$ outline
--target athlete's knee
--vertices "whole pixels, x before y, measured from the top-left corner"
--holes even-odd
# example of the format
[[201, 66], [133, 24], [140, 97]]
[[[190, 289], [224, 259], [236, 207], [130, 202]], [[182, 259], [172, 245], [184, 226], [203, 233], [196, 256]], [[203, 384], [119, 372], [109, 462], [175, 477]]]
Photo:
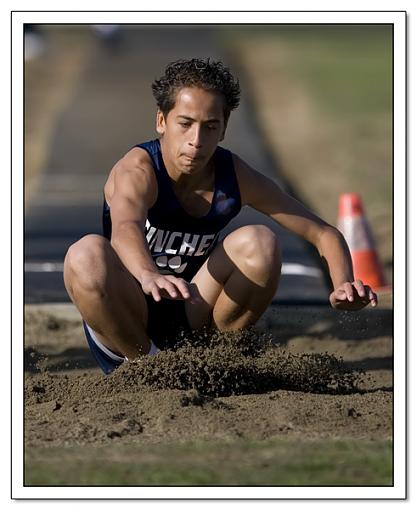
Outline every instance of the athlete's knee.
[[64, 271], [66, 275], [66, 280], [77, 283], [89, 288], [93, 289], [101, 286], [105, 276], [106, 260], [106, 251], [110, 249], [110, 244], [104, 237], [94, 234], [90, 234], [80, 239], [69, 248], [64, 261]]
[[264, 225], [248, 225], [241, 228], [236, 231], [237, 236], [237, 241], [234, 247], [236, 253], [240, 255], [249, 265], [255, 268], [259, 268], [269, 270], [273, 267], [281, 267], [281, 253], [279, 241], [277, 235], [268, 227]]

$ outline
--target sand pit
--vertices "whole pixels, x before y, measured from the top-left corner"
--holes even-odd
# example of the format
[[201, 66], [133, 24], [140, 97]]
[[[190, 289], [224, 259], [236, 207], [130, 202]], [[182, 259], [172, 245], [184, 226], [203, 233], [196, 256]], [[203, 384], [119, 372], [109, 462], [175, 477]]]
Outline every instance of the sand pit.
[[103, 375], [91, 357], [75, 310], [68, 306], [28, 306], [26, 313], [25, 443], [27, 447], [115, 443], [141, 443], [203, 439], [263, 439], [279, 437], [388, 439], [392, 437], [392, 309], [367, 310], [352, 314], [336, 312], [325, 307], [311, 308], [284, 307], [270, 309], [257, 328], [242, 334], [223, 335], [207, 332], [189, 338], [181, 337], [175, 350], [161, 352], [154, 357], [143, 357], [124, 365], [109, 376]]

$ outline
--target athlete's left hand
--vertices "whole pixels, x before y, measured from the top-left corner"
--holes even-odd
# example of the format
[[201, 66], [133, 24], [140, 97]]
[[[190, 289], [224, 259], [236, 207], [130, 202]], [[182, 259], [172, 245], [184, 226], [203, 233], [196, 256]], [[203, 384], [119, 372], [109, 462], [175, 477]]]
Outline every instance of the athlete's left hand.
[[378, 299], [376, 294], [368, 285], [364, 285], [361, 280], [356, 280], [353, 282], [346, 282], [341, 285], [330, 294], [329, 299], [331, 306], [336, 309], [345, 310], [360, 310], [370, 303], [372, 307], [377, 306]]

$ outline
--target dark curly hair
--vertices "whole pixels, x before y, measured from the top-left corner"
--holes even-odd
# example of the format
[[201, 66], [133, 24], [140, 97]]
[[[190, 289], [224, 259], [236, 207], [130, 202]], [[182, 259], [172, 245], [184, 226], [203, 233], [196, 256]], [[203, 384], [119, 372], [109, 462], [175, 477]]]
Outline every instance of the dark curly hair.
[[238, 107], [240, 99], [240, 88], [238, 79], [234, 78], [227, 67], [220, 61], [210, 61], [210, 58], [205, 59], [194, 58], [187, 60], [183, 59], [172, 62], [166, 67], [164, 75], [159, 79], [155, 80], [151, 87], [159, 109], [165, 116], [174, 108], [178, 91], [185, 87], [198, 87], [205, 90], [217, 92], [223, 95], [225, 101], [224, 110], [224, 118], [226, 123], [231, 111]]

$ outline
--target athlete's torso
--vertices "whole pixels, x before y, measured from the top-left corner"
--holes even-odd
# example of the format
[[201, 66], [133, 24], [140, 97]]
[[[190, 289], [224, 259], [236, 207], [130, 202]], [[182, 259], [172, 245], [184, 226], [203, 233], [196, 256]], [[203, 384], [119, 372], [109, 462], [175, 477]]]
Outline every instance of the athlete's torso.
[[[163, 161], [159, 140], [153, 140], [136, 146], [147, 151], [151, 159], [157, 182], [158, 190], [157, 199], [153, 206], [149, 209], [145, 228], [146, 238], [153, 259], [161, 274], [171, 274], [190, 281], [215, 247], [221, 230], [237, 215], [241, 207], [241, 200], [231, 152], [218, 146], [213, 156], [215, 172], [213, 199], [209, 210], [206, 215], [199, 217], [192, 216], [184, 210], [174, 192], [171, 181]], [[104, 200], [103, 215], [103, 230], [104, 236], [110, 239], [111, 235], [111, 225], [110, 208]]]

